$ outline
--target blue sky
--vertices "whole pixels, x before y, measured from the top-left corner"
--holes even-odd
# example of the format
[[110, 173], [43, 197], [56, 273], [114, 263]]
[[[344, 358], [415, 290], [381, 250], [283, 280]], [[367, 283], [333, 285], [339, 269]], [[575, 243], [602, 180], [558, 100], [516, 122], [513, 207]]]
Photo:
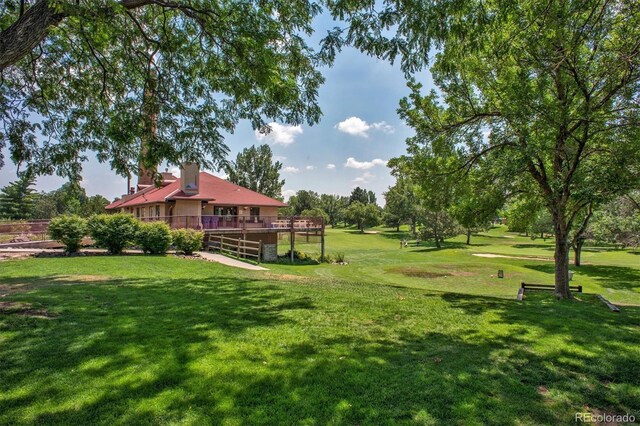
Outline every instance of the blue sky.
[[[256, 134], [248, 122], [241, 123], [233, 134], [227, 137], [226, 142], [230, 149], [229, 159], [234, 159], [236, 154], [244, 148], [256, 144], [269, 143], [276, 158], [284, 164], [281, 175], [286, 181], [282, 192], [286, 197], [303, 188], [321, 193], [348, 195], [356, 185], [376, 192], [379, 204], [383, 203], [382, 193], [395, 182], [385, 165], [386, 161], [405, 152], [405, 139], [412, 135], [412, 130], [398, 118], [396, 111], [399, 99], [409, 94], [404, 77], [397, 64], [392, 66], [388, 62], [369, 57], [352, 48], [346, 48], [337, 57], [333, 67], [321, 69], [326, 81], [320, 91], [319, 100], [323, 115], [320, 123], [311, 127], [306, 125], [295, 127], [279, 123], [273, 125], [273, 131], [267, 136]], [[101, 194], [111, 200], [126, 191], [126, 180], [113, 173], [108, 165], [92, 160], [85, 164], [82, 185], [90, 195]], [[59, 177], [46, 176], [38, 179], [36, 189], [46, 191], [56, 189], [65, 182]], [[0, 187], [15, 179], [15, 167], [9, 162], [0, 171]], [[323, 15], [316, 22], [317, 33], [312, 37], [319, 41], [326, 29], [336, 25]], [[431, 86], [430, 82], [423, 81], [427, 89]]]

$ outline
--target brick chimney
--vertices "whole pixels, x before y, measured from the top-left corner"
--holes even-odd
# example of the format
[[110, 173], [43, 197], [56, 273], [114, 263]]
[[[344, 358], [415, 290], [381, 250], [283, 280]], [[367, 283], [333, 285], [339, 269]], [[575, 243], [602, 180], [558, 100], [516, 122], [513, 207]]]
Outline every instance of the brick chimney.
[[190, 195], [194, 195], [199, 193], [199, 165], [196, 163], [182, 163], [180, 167], [180, 189], [186, 194]]

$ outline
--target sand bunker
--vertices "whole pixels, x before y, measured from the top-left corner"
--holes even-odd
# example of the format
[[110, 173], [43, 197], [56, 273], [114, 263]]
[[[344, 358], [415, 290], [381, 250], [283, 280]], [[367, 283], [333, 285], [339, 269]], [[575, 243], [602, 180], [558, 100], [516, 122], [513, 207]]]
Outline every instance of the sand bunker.
[[529, 260], [551, 261], [552, 262], [555, 260], [551, 258], [537, 257], [525, 257], [515, 256], [503, 255], [487, 253], [473, 253], [472, 255], [474, 256], [488, 258], [506, 258], [510, 259]]

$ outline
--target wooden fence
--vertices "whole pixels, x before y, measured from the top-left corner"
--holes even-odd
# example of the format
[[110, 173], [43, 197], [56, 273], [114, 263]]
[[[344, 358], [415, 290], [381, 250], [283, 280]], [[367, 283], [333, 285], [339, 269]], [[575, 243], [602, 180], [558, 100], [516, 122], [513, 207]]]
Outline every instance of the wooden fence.
[[207, 241], [205, 242], [209, 249], [219, 250], [222, 253], [234, 256], [240, 258], [246, 258], [255, 259], [256, 262], [260, 263], [261, 253], [261, 242], [257, 242], [231, 238], [219, 235], [209, 235]]

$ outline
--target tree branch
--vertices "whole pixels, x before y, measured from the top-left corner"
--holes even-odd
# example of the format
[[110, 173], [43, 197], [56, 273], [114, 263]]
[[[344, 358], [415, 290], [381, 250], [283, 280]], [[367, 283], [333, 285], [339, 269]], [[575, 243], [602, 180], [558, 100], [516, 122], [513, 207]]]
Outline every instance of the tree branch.
[[[61, 9], [55, 10], [51, 7], [48, 0], [37, 0], [34, 5], [24, 11], [12, 25], [0, 32], [0, 71], [14, 64], [27, 55], [40, 43], [46, 38], [51, 27], [58, 25], [66, 18], [70, 16], [79, 16], [89, 14], [97, 16], [103, 14], [115, 14], [115, 10], [109, 7], [96, 11], [88, 12], [78, 5], [67, 5]], [[180, 10], [185, 16], [197, 20], [200, 26], [204, 25], [203, 16], [218, 17], [214, 10], [206, 9], [201, 9], [175, 1], [153, 0], [120, 0], [120, 4], [126, 11], [146, 6], [153, 5], [165, 8]]]

